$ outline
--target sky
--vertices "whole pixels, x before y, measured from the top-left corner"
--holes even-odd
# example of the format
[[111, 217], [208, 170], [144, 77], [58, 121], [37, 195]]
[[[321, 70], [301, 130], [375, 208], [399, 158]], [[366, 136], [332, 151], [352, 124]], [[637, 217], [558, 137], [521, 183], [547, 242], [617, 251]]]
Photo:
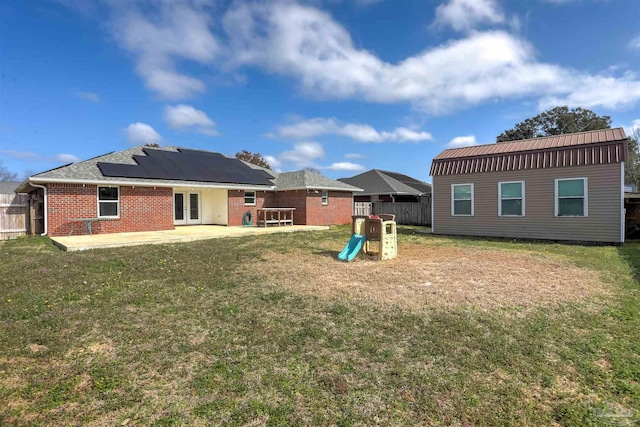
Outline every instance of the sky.
[[401, 172], [430, 183], [429, 170], [433, 157], [446, 148], [495, 142], [496, 136], [525, 119], [557, 105], [588, 108], [612, 118], [613, 126], [640, 127], [640, 3], [636, 0], [318, 0], [314, 1], [122, 0], [0, 1], [0, 158], [6, 167], [22, 177], [72, 162], [147, 143], [211, 150], [232, 156], [241, 149], [261, 153], [279, 172], [311, 167], [332, 178], [349, 177], [373, 168]]

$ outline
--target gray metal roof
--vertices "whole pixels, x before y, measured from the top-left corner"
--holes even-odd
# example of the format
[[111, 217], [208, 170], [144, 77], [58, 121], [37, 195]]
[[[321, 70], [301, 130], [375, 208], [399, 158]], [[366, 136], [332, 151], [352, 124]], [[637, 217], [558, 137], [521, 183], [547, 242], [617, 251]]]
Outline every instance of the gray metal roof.
[[375, 169], [373, 169], [350, 178], [340, 178], [341, 182], [359, 187], [364, 189], [363, 195], [379, 195], [383, 194], [406, 195], [418, 196], [431, 193], [431, 185], [403, 174]]
[[0, 181], [0, 194], [14, 194], [14, 190], [19, 186], [20, 182], [18, 181]]
[[326, 177], [318, 173], [308, 170], [279, 173], [275, 179], [276, 191], [286, 190], [313, 189], [328, 190], [347, 191], [358, 192], [362, 191], [360, 188], [338, 181]]

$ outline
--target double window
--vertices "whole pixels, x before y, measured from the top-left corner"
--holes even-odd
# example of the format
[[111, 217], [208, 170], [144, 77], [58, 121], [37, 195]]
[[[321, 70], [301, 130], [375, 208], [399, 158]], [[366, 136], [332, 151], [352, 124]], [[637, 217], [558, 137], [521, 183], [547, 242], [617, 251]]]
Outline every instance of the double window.
[[513, 181], [511, 182], [498, 182], [498, 200], [499, 198], [498, 213], [499, 216], [525, 216], [525, 188], [524, 181]]
[[555, 179], [555, 216], [565, 216], [584, 217], [588, 216], [588, 182], [587, 178], [573, 178], [569, 179]]
[[256, 192], [254, 191], [245, 191], [244, 194], [244, 204], [247, 206], [255, 206], [256, 204]]
[[453, 184], [451, 188], [452, 194], [452, 205], [451, 207], [452, 215], [459, 216], [474, 216], [474, 184]]
[[321, 193], [322, 199], [322, 205], [328, 205], [328, 191], [326, 190], [322, 190], [322, 195]]
[[99, 186], [97, 190], [98, 194], [98, 217], [104, 218], [119, 217], [119, 188], [115, 187]]

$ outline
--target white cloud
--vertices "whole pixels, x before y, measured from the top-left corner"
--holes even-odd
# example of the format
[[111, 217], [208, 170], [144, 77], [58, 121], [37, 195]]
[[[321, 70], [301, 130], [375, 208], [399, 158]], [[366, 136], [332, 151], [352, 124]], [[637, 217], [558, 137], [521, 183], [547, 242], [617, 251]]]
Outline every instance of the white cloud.
[[338, 163], [333, 163], [329, 166], [323, 167], [323, 169], [333, 170], [338, 171], [358, 171], [363, 170], [366, 168], [364, 166], [357, 164], [349, 162], [336, 162]]
[[469, 31], [481, 24], [496, 24], [505, 22], [505, 16], [497, 0], [450, 0], [437, 6], [434, 25], [439, 27], [450, 25], [455, 31]]
[[344, 157], [348, 159], [359, 159], [364, 158], [364, 155], [360, 153], [346, 153]]
[[135, 2], [111, 2], [113, 17], [109, 26], [111, 34], [123, 48], [136, 56], [136, 71], [143, 79], [147, 87], [167, 99], [183, 99], [192, 97], [205, 91], [206, 87], [203, 81], [179, 72], [176, 67], [182, 59], [202, 64], [211, 64], [219, 52], [220, 46], [210, 29], [210, 9], [207, 1], [174, 2], [168, 1], [153, 3], [159, 6], [157, 10], [152, 12], [143, 7], [139, 7]]
[[137, 122], [129, 125], [125, 130], [128, 142], [134, 144], [150, 144], [159, 143], [163, 141], [163, 139], [150, 125], [143, 123]]
[[35, 153], [15, 150], [0, 150], [0, 152], [8, 156], [16, 159], [25, 160], [40, 160], [41, 156]]
[[316, 142], [302, 142], [294, 144], [293, 149], [284, 152], [278, 157], [282, 161], [286, 161], [294, 163], [298, 167], [311, 167], [315, 166], [315, 159], [323, 158], [325, 154], [322, 145]]
[[278, 169], [282, 167], [284, 163], [291, 163], [297, 168], [304, 168], [306, 167], [319, 168], [315, 161], [324, 157], [325, 153], [321, 144], [311, 141], [307, 141], [294, 144], [291, 150], [287, 150], [276, 156], [270, 155], [266, 155], [265, 158], [270, 164], [274, 168]]
[[[620, 109], [635, 106], [640, 98], [640, 83], [635, 73], [617, 77], [597, 75], [540, 61], [533, 46], [521, 38], [504, 31], [469, 31], [465, 37], [435, 46], [393, 63], [383, 61], [374, 53], [355, 45], [348, 31], [329, 14], [315, 7], [289, 1], [255, 2], [236, 1], [226, 10], [212, 0], [190, 0], [147, 3], [107, 1], [110, 12], [109, 28], [112, 35], [123, 48], [134, 55], [137, 72], [151, 90], [166, 98], [184, 99], [206, 91], [205, 83], [196, 73], [207, 73], [206, 67], [191, 67], [188, 73], [179, 68], [184, 63], [204, 65], [233, 76], [249, 66], [296, 81], [304, 95], [323, 100], [351, 99], [373, 103], [408, 103], [418, 110], [432, 114], [442, 114], [495, 100], [530, 98], [539, 100], [541, 107], [554, 100], [574, 106]], [[473, 28], [484, 23], [510, 25], [496, 0], [451, 0], [441, 6], [439, 20], [461, 29]], [[219, 40], [212, 30], [213, 26], [221, 35]]]
[[33, 162], [61, 163], [74, 163], [80, 161], [78, 157], [74, 155], [65, 153], [61, 153], [50, 156], [44, 156], [40, 154], [31, 152], [12, 150], [0, 150], [0, 152], [10, 157], [21, 160]]
[[640, 50], [640, 35], [635, 37], [629, 41], [628, 46], [631, 49], [636, 50]]
[[284, 164], [288, 163], [297, 169], [308, 168], [341, 171], [357, 171], [365, 169], [365, 166], [350, 162], [335, 162], [328, 166], [320, 166], [318, 163], [319, 160], [325, 157], [325, 152], [321, 144], [313, 141], [299, 142], [294, 144], [291, 150], [287, 150], [276, 156], [270, 155], [263, 156], [276, 171], [280, 171]]
[[347, 137], [362, 142], [372, 142], [376, 143], [387, 142], [417, 142], [433, 139], [430, 133], [422, 131], [416, 131], [403, 127], [396, 128], [392, 131], [379, 131], [367, 124], [351, 123], [342, 123], [334, 118], [312, 118], [312, 119], [300, 121], [291, 125], [282, 126], [277, 129], [277, 135], [284, 138], [299, 139], [313, 138], [324, 135], [335, 135]]
[[634, 74], [616, 78], [594, 75], [537, 61], [534, 47], [527, 42], [504, 31], [471, 32], [467, 37], [432, 48], [393, 64], [385, 62], [369, 51], [355, 47], [349, 33], [328, 14], [315, 8], [291, 3], [274, 2], [257, 4], [240, 2], [235, 4], [224, 16], [223, 24], [229, 39], [230, 64], [236, 67], [256, 66], [270, 72], [295, 78], [307, 95], [322, 99], [356, 99], [377, 103], [393, 103], [408, 102], [418, 109], [431, 113], [444, 113], [500, 98], [549, 97], [566, 100], [572, 105], [595, 106], [609, 108], [623, 108], [635, 105], [640, 97], [640, 83]]
[[93, 92], [78, 92], [75, 94], [79, 97], [84, 99], [95, 103], [100, 103], [101, 99], [99, 95]]
[[206, 113], [191, 106], [183, 104], [180, 104], [175, 106], [166, 106], [164, 118], [171, 128], [183, 130], [195, 130], [196, 132], [212, 136], [218, 136], [219, 134], [216, 129], [216, 125], [214, 121], [209, 118]]
[[55, 156], [55, 159], [61, 162], [68, 163], [74, 163], [80, 161], [80, 160], [81, 159], [74, 155], [66, 153], [60, 153]]
[[269, 155], [265, 155], [264, 158], [269, 164], [271, 167], [272, 168], [278, 169], [279, 168], [282, 166], [282, 162], [280, 160], [273, 156]]
[[452, 139], [447, 145], [447, 147], [452, 148], [457, 148], [476, 145], [478, 144], [474, 135], [470, 135], [466, 136], [459, 136]]
[[629, 136], [633, 135], [636, 131], [640, 132], [640, 119], [636, 119], [632, 121], [630, 126], [623, 126], [626, 135]]

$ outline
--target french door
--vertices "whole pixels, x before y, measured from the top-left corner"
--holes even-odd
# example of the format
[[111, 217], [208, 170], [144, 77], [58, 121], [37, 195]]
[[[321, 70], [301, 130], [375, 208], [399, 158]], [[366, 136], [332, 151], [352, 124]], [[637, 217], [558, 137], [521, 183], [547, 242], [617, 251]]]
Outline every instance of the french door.
[[201, 213], [200, 193], [194, 192], [174, 192], [174, 224], [177, 225], [198, 224], [202, 224]]

